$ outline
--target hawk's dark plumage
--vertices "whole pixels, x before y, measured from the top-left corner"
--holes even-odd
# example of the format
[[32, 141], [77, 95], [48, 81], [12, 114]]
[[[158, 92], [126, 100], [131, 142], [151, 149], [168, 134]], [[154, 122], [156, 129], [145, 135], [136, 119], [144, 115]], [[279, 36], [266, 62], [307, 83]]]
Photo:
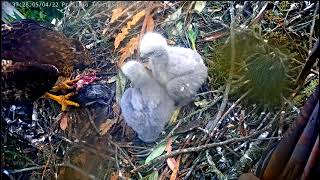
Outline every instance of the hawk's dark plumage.
[[76, 40], [68, 38], [63, 34], [35, 21], [25, 19], [14, 22], [11, 25], [2, 25], [2, 47], [1, 52], [2, 56], [2, 60], [8, 60], [13, 63], [2, 63], [2, 77], [1, 79], [3, 103], [24, 100], [33, 101], [45, 94], [45, 92], [49, 91], [56, 83], [63, 79], [57, 77], [66, 77], [70, 76], [75, 66], [80, 65], [89, 65], [91, 62], [88, 52], [82, 44]]

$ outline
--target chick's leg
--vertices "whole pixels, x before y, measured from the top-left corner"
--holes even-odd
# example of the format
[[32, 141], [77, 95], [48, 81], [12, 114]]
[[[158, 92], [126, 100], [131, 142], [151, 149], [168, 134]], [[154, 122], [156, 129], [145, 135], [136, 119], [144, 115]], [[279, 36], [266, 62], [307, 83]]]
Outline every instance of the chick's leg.
[[78, 103], [68, 100], [70, 97], [74, 95], [74, 93], [70, 93], [66, 95], [59, 95], [59, 96], [48, 93], [45, 93], [45, 97], [53, 100], [57, 102], [62, 105], [62, 111], [65, 111], [67, 108], [67, 106], [72, 106], [79, 107], [80, 105]]

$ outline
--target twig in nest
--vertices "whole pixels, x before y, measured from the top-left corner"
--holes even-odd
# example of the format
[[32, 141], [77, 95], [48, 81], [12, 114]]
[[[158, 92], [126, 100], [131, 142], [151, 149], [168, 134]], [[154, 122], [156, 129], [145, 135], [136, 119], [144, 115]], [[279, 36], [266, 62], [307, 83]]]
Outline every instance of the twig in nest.
[[[261, 19], [262, 18], [267, 7], [269, 3], [270, 2], [266, 2], [266, 3], [259, 12], [257, 16], [249, 23], [249, 26], [253, 26], [254, 24], [258, 23], [259, 19], [260, 21]], [[241, 27], [245, 27], [247, 25], [245, 24]]]
[[49, 154], [49, 156], [44, 168], [43, 167], [42, 178], [40, 179], [43, 179], [45, 174], [45, 172], [48, 166], [51, 159], [52, 154]]
[[188, 29], [187, 29], [190, 23], [191, 19], [191, 17], [187, 23], [187, 19], [188, 19], [191, 9], [195, 3], [195, 1], [192, 1], [189, 6], [186, 13], [184, 21], [184, 32], [186, 39], [187, 42], [189, 47], [192, 47], [193, 50], [196, 50], [195, 47], [192, 46], [190, 42], [190, 39], [188, 37]]
[[229, 30], [230, 28], [228, 25], [223, 22], [222, 21], [222, 20], [215, 18], [217, 19], [213, 18], [212, 21], [215, 23], [219, 24], [225, 28]]
[[309, 44], [309, 49], [311, 49], [313, 44], [312, 43], [312, 38], [314, 30], [316, 18], [317, 14], [318, 16], [319, 4], [319, 0], [316, 5], [316, 7], [314, 11], [312, 22], [311, 28], [310, 29]]
[[118, 159], [118, 149], [116, 146], [115, 151], [115, 156], [114, 154], [115, 158], [115, 162], [117, 169], [117, 170], [120, 175], [121, 172]]
[[228, 146], [226, 145], [222, 146], [226, 149], [236, 157], [239, 158], [242, 157], [238, 154], [232, 149]]
[[[253, 141], [257, 139], [251, 139], [254, 137], [260, 134], [269, 128], [269, 126], [266, 126], [266, 127], [260, 130], [255, 132], [250, 135], [245, 137], [228, 139], [228, 140], [216, 143], [212, 143], [195, 147], [193, 147], [177, 150], [171, 152], [160, 156], [145, 164], [140, 166], [135, 169], [131, 170], [131, 173], [135, 173], [142, 170], [159, 161], [162, 161], [170, 157], [176, 156], [177, 155], [189, 153], [193, 152], [197, 152], [205, 150], [211, 148], [219, 146], [222, 146], [236, 142], [244, 141], [248, 140]], [[272, 123], [270, 122], [271, 125], [275, 119], [273, 119]]]
[[[116, 153], [117, 155], [117, 150], [119, 150], [119, 151], [122, 155], [130, 164], [134, 169], [135, 167], [135, 166], [130, 159], [130, 158], [122, 149], [118, 144], [110, 140], [109, 142], [116, 147]], [[138, 175], [140, 179], [143, 178], [141, 174], [139, 172]], [[116, 160], [118, 169], [120, 169], [118, 166], [117, 157]]]
[[[115, 162], [115, 159], [113, 157], [109, 157], [108, 155], [98, 152], [95, 148], [91, 147], [90, 146], [89, 144], [84, 142], [85, 141], [81, 141], [81, 142], [80, 144], [79, 140], [75, 140], [79, 142], [77, 142], [72, 141], [63, 136], [57, 135], [57, 137], [66, 142], [72, 144], [70, 145], [74, 145], [74, 146], [79, 148], [84, 149], [104, 159], [109, 160], [113, 162]], [[110, 153], [115, 153], [113, 152], [112, 152]]]
[[137, 146], [133, 146], [126, 144], [118, 144], [119, 147], [130, 148], [137, 149], [142, 150], [140, 149], [145, 150], [150, 148]]
[[191, 166], [189, 170], [183, 179], [183, 180], [187, 180], [192, 173], [194, 169], [200, 161], [202, 159], [202, 155], [201, 155], [197, 157], [195, 161], [194, 161], [192, 166]]
[[92, 125], [98, 135], [100, 135], [100, 131], [95, 124], [94, 120], [93, 122], [93, 117], [92, 117], [90, 112], [86, 107], [86, 111], [88, 115], [90, 124]]
[[233, 103], [229, 109], [222, 115], [220, 119], [224, 119], [230, 112], [231, 110], [239, 104], [241, 100], [245, 98], [252, 90], [253, 89], [250, 89], [242, 95], [237, 101]]
[[296, 88], [290, 99], [294, 97], [299, 91], [303, 85], [306, 78], [309, 74], [312, 69], [313, 66], [316, 61], [317, 57], [319, 57], [320, 51], [319, 53], [320, 47], [320, 40], [318, 39], [315, 43], [315, 44], [310, 53], [305, 63], [303, 68], [300, 73], [295, 83], [297, 87]]
[[195, 3], [195, 1], [192, 1], [189, 6], [186, 13], [184, 20], [184, 27], [187, 28], [190, 23], [190, 21], [187, 22], [187, 20], [189, 16], [191, 9], [194, 5]]
[[229, 35], [229, 33], [225, 32], [214, 32], [214, 33], [206, 37], [202, 40], [198, 41], [201, 42], [207, 42], [214, 41], [218, 39], [227, 35]]
[[94, 39], [95, 42], [99, 40], [98, 39], [97, 35], [95, 31], [89, 23], [82, 19], [81, 22], [83, 22], [86, 26], [87, 24], [88, 29], [89, 28], [93, 35]]
[[[231, 20], [230, 29], [231, 47], [231, 60], [230, 62], [231, 66], [229, 71], [229, 75], [223, 98], [223, 100], [220, 107], [217, 115], [216, 116], [216, 117], [211, 125], [208, 130], [209, 130], [209, 134], [211, 134], [213, 130], [219, 121], [227, 104], [229, 91], [230, 91], [231, 87], [232, 78], [234, 69], [235, 51], [235, 36], [234, 27], [235, 23], [234, 14], [234, 4], [232, 1], [230, 11]], [[203, 140], [207, 138], [207, 135], [206, 135], [201, 139]]]
[[178, 122], [174, 128], [169, 132], [171, 133], [168, 133], [167, 137], [160, 142], [161, 143], [165, 141], [174, 134], [175, 130], [184, 122], [189, 118], [196, 114], [200, 113], [205, 111], [216, 104], [216, 103], [222, 99], [222, 96], [220, 96], [216, 98], [215, 101], [214, 101], [203, 108], [198, 110], [191, 113], [185, 117], [181, 119], [177, 120]]

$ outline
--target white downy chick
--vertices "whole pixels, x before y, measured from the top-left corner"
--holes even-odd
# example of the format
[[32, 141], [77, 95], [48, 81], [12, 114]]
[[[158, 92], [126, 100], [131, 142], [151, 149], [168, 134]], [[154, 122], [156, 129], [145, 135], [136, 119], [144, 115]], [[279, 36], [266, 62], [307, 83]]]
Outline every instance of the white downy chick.
[[141, 41], [140, 46], [140, 57], [148, 59], [151, 70], [155, 79], [167, 88], [166, 89], [170, 97], [174, 100], [176, 105], [181, 106], [185, 105], [192, 101], [198, 90], [205, 81], [208, 75], [207, 68], [204, 63], [199, 53], [189, 48], [167, 46], [166, 40], [162, 35], [153, 32], [149, 32], [144, 35]]
[[175, 109], [174, 102], [168, 95], [164, 88], [156, 81], [144, 66], [140, 63], [136, 61], [129, 61], [123, 65], [121, 69], [124, 74], [132, 83], [133, 87], [126, 89], [121, 99], [120, 105], [124, 119], [131, 128], [137, 132], [138, 136], [142, 141], [147, 142], [153, 142], [157, 139], [159, 135], [163, 130], [166, 124], [170, 118], [172, 113]]

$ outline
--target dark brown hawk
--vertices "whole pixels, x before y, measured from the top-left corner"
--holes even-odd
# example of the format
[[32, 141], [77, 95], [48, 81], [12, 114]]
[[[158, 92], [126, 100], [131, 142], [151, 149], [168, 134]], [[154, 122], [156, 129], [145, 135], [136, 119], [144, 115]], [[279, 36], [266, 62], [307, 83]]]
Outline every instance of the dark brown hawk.
[[73, 94], [62, 95], [58, 96], [47, 92], [51, 89], [54, 91], [61, 89], [71, 89], [70, 83], [74, 82], [74, 80], [67, 80], [75, 68], [87, 67], [92, 61], [87, 50], [78, 40], [70, 39], [63, 34], [35, 21], [24, 19], [8, 24], [2, 24], [2, 50], [1, 48], [2, 60], [1, 84], [2, 88], [2, 103], [8, 103], [24, 101], [33, 101], [44, 95], [47, 97], [56, 101], [62, 105], [62, 110], [66, 110], [67, 105], [78, 106], [80, 105], [67, 99]]

